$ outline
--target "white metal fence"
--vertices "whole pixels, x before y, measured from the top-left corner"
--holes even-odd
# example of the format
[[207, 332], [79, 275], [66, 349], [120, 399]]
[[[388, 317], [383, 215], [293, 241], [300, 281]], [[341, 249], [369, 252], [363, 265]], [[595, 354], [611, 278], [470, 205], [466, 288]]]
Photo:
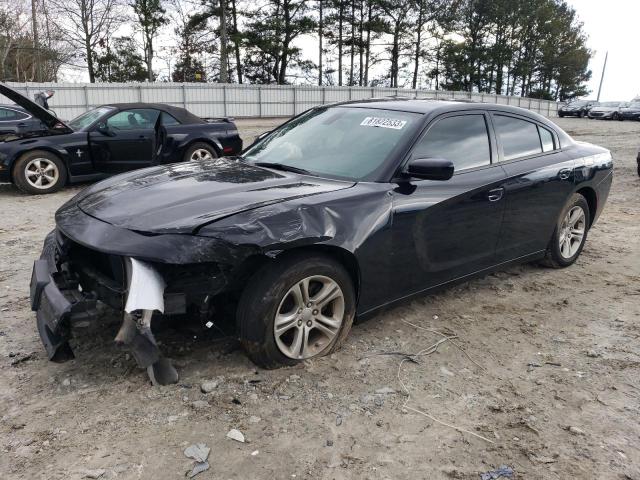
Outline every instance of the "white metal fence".
[[[391, 96], [395, 95], [427, 99], [454, 99], [513, 105], [528, 109], [549, 117], [557, 115], [557, 103], [543, 100], [478, 93], [387, 88], [254, 85], [186, 83], [145, 83], [123, 84], [105, 83], [89, 84], [67, 83], [8, 83], [9, 86], [31, 99], [37, 92], [47, 89], [55, 90], [55, 95], [48, 103], [61, 119], [70, 119], [94, 107], [104, 104], [138, 102], [163, 103], [186, 108], [200, 117], [289, 117], [320, 104]], [[0, 96], [0, 104], [11, 103], [6, 97]]]

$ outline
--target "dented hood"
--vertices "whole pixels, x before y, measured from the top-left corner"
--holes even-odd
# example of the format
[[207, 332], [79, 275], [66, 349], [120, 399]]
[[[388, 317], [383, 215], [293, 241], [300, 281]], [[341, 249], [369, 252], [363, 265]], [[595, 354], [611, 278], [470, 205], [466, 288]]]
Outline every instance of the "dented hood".
[[354, 183], [275, 171], [228, 159], [217, 159], [206, 162], [190, 162], [143, 170], [107, 180], [91, 187], [82, 193], [74, 200], [83, 212], [95, 218], [118, 227], [140, 232], [157, 233], [195, 233], [200, 227], [230, 215], [295, 198], [304, 197], [351, 187]]
[[65, 124], [49, 111], [12, 89], [0, 83], [0, 94], [3, 95], [30, 113], [31, 115], [39, 120], [51, 130], [55, 131], [57, 133], [69, 133], [73, 131], [70, 127]]

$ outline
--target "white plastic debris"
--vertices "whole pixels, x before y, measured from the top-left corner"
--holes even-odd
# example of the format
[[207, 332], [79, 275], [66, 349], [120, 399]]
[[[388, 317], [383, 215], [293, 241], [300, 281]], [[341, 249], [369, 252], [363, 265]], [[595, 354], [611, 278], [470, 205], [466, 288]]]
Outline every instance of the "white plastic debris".
[[235, 429], [231, 429], [227, 434], [227, 438], [229, 438], [238, 442], [244, 443], [245, 442], [245, 438], [244, 436], [239, 430]]
[[164, 313], [164, 290], [166, 285], [161, 275], [150, 265], [133, 258], [129, 258], [131, 274], [129, 285], [129, 290], [125, 307], [125, 312], [130, 313], [136, 310], [157, 310]]

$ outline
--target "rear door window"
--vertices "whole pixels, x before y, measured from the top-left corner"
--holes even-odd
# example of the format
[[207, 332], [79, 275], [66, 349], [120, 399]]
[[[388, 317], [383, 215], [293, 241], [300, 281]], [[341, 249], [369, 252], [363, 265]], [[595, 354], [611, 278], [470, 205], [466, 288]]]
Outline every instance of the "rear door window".
[[22, 112], [7, 108], [0, 108], [0, 121], [17, 121], [27, 119], [28, 115]]
[[464, 114], [449, 117], [439, 120], [431, 127], [419, 141], [412, 154], [412, 158], [442, 158], [453, 162], [455, 172], [472, 168], [489, 165], [491, 161], [491, 152], [487, 125], [483, 114]]
[[178, 125], [181, 123], [168, 113], [163, 111], [161, 114], [161, 121], [162, 125], [169, 126], [174, 125]]
[[537, 154], [542, 153], [542, 147], [537, 126], [535, 123], [513, 117], [501, 115], [494, 115], [493, 117], [496, 133], [502, 145], [503, 153], [503, 158], [505, 161]]

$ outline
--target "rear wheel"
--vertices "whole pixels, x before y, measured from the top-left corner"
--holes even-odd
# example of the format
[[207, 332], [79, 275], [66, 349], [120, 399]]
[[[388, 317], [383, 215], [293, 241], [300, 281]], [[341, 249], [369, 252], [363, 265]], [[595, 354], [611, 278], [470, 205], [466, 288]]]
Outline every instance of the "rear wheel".
[[36, 150], [25, 154], [16, 161], [13, 171], [13, 179], [16, 186], [25, 193], [34, 194], [43, 194], [52, 193], [59, 190], [66, 183], [67, 177], [66, 167], [60, 158], [53, 154], [46, 151]]
[[580, 111], [578, 115], [579, 118], [584, 118], [585, 114], [585, 112], [584, 111]]
[[351, 277], [341, 264], [327, 256], [294, 254], [284, 258], [277, 263], [268, 265], [256, 273], [246, 286], [239, 303], [237, 314], [241, 341], [251, 360], [259, 366], [271, 369], [295, 364], [307, 359], [323, 356], [331, 353], [341, 346], [351, 328], [355, 312], [355, 294]]
[[574, 194], [570, 199], [558, 218], [552, 238], [549, 244], [545, 258], [542, 263], [547, 266], [554, 268], [561, 268], [566, 267], [574, 263], [579, 256], [585, 244], [589, 227], [590, 212], [588, 203], [582, 195], [578, 194]]
[[206, 143], [202, 142], [197, 142], [190, 146], [185, 153], [184, 157], [184, 161], [204, 161], [213, 159], [218, 157], [218, 156], [214, 148], [210, 145]]

